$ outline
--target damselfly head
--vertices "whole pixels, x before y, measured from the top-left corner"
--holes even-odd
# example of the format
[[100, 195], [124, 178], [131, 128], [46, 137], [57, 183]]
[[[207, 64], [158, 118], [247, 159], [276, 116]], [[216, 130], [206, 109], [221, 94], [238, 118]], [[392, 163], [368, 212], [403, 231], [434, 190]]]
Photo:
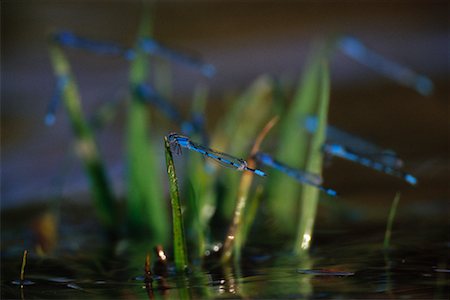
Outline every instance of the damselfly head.
[[167, 137], [170, 147], [171, 152], [176, 154], [178, 155], [182, 154], [181, 146], [180, 143], [186, 143], [189, 139], [190, 138], [186, 137], [174, 132], [171, 132]]
[[241, 163], [240, 164], [237, 168], [237, 170], [242, 171], [246, 169], [247, 169], [247, 162], [243, 159], [239, 159], [237, 160]]

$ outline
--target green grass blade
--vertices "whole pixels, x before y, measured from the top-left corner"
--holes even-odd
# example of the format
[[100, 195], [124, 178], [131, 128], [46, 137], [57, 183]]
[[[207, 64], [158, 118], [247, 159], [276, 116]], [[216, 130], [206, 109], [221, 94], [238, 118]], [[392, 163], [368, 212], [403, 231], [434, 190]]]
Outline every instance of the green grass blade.
[[264, 186], [262, 184], [257, 187], [253, 196], [249, 198], [248, 208], [245, 210], [244, 215], [245, 215], [243, 219], [242, 229], [236, 238], [235, 247], [235, 257], [236, 261], [239, 261], [241, 256], [241, 249], [245, 246], [251, 227], [255, 220], [256, 216], [263, 194], [264, 190]]
[[50, 45], [50, 56], [55, 75], [59, 78], [67, 78], [68, 82], [63, 91], [62, 100], [69, 117], [70, 124], [75, 135], [75, 145], [76, 151], [83, 163], [85, 171], [89, 180], [90, 188], [93, 196], [95, 210], [100, 221], [107, 229], [113, 229], [117, 222], [117, 213], [113, 195], [107, 177], [104, 167], [102, 162], [94, 139], [94, 135], [85, 118], [82, 111], [79, 93], [71, 72], [69, 63], [62, 50], [54, 45]]
[[181, 272], [185, 270], [188, 264], [187, 255], [187, 250], [185, 237], [181, 204], [179, 193], [176, 173], [171, 150], [170, 145], [166, 137], [164, 139], [167, 172], [169, 180], [169, 188], [171, 201], [172, 211], [173, 240], [175, 266], [178, 272]]
[[[255, 80], [253, 84], [235, 101], [229, 111], [218, 125], [212, 137], [211, 145], [213, 149], [217, 149], [237, 157], [246, 157], [255, 138], [260, 130], [273, 114], [273, 93], [272, 95], [273, 87], [272, 80], [268, 75], [263, 75]], [[224, 181], [223, 183], [226, 188], [226, 193], [218, 204], [218, 209], [222, 218], [228, 221], [232, 215], [236, 200], [236, 195], [238, 190], [239, 178], [234, 172], [225, 172]]]
[[[153, 242], [163, 244], [167, 242], [168, 215], [165, 208], [160, 179], [158, 157], [154, 144], [151, 143], [149, 131], [149, 126], [150, 120], [148, 112], [148, 106], [142, 102], [138, 95], [134, 91], [136, 86], [146, 81], [148, 77], [149, 67], [148, 57], [135, 46], [136, 56], [131, 64], [129, 77], [131, 92], [131, 100], [129, 104], [127, 115], [126, 148], [127, 146], [127, 178], [128, 189], [127, 202], [127, 222], [132, 235], [150, 234]], [[144, 14], [137, 39], [150, 36], [151, 32], [151, 21], [148, 14]]]
[[[282, 118], [280, 124], [280, 138], [276, 155], [277, 159], [291, 166], [301, 169], [305, 169], [307, 160], [310, 136], [306, 130], [301, 126], [301, 121], [308, 115], [315, 115], [317, 111], [321, 88], [322, 88], [321, 79], [322, 61], [326, 55], [323, 45], [317, 45], [312, 49], [314, 54], [310, 56], [303, 74], [293, 101]], [[302, 186], [295, 181], [288, 178], [283, 174], [279, 172], [274, 172], [271, 176], [268, 188], [268, 204], [270, 217], [277, 223], [277, 230], [289, 234], [294, 234], [298, 218], [298, 201]]]
[[386, 228], [383, 245], [384, 249], [388, 249], [390, 247], [390, 243], [393, 223], [395, 218], [397, 209], [400, 199], [400, 192], [397, 192], [395, 196], [392, 203], [389, 214], [387, 222]]
[[[319, 70], [318, 79], [319, 83], [317, 115], [318, 117], [318, 125], [317, 130], [313, 135], [308, 149], [305, 170], [311, 173], [321, 175], [322, 173], [323, 156], [322, 147], [325, 142], [328, 110], [330, 93], [330, 77], [328, 67], [325, 61], [319, 62]], [[317, 207], [319, 199], [319, 190], [315, 187], [304, 185], [301, 192], [300, 220], [294, 250], [295, 254], [301, 254], [309, 250], [313, 234], [313, 229], [315, 221]]]
[[[245, 172], [241, 175], [241, 179], [238, 190], [236, 204], [232, 221], [228, 230], [224, 243], [221, 261], [223, 262], [227, 262], [236, 250], [240, 253], [242, 244], [242, 238], [244, 226], [243, 225], [245, 216], [244, 213], [246, 210], [247, 201], [251, 186], [253, 181], [254, 173], [250, 172]], [[248, 167], [253, 169], [256, 168], [256, 162], [253, 156], [259, 151], [261, 143], [262, 143], [268, 133], [278, 121], [278, 116], [277, 116], [270, 120], [259, 134], [253, 146], [248, 161], [247, 159]]]
[[[190, 239], [196, 251], [194, 251], [196, 258], [202, 258], [206, 249], [206, 244], [208, 243], [209, 229], [209, 222], [215, 210], [216, 203], [215, 202], [213, 182], [214, 184], [214, 176], [206, 171], [204, 158], [196, 153], [186, 153], [187, 163], [187, 170], [188, 174], [187, 179], [188, 192], [187, 193], [186, 224], [190, 235], [194, 238]], [[204, 86], [199, 86], [194, 93], [194, 100], [192, 104], [191, 115], [203, 115], [206, 106], [207, 94], [207, 90]], [[191, 137], [196, 140], [201, 140], [201, 135], [197, 134]]]

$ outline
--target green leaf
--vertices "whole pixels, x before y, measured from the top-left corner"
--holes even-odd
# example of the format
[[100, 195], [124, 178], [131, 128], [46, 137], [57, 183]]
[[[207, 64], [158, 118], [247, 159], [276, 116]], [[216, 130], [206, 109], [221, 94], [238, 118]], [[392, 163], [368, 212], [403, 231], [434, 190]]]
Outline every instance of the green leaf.
[[[307, 164], [308, 154], [310, 147], [310, 135], [304, 128], [301, 123], [309, 115], [316, 115], [319, 108], [319, 103], [327, 86], [324, 84], [323, 61], [327, 56], [326, 48], [322, 45], [316, 45], [313, 49], [312, 54], [309, 58], [303, 73], [293, 101], [280, 122], [280, 138], [277, 149], [276, 158], [286, 164], [293, 167], [301, 169], [305, 169]], [[298, 221], [298, 216], [299, 198], [303, 186], [279, 172], [273, 172], [271, 175], [268, 190], [268, 204], [270, 216], [276, 223], [279, 231], [289, 234], [293, 234]]]
[[[317, 130], [313, 135], [307, 151], [307, 159], [305, 167], [305, 171], [315, 174], [322, 175], [323, 156], [322, 147], [325, 142], [330, 89], [330, 79], [328, 67], [325, 60], [319, 62], [319, 67], [318, 104], [317, 110], [318, 124]], [[294, 251], [297, 255], [306, 251], [310, 248], [313, 232], [319, 198], [319, 189], [312, 186], [306, 185], [302, 187], [301, 196], [300, 217], [297, 235], [297, 241], [295, 242]]]
[[135, 47], [136, 57], [131, 63], [130, 72], [130, 76], [131, 100], [128, 107], [127, 116], [126, 146], [127, 150], [127, 182], [128, 186], [127, 205], [127, 222], [132, 235], [150, 234], [152, 242], [163, 244], [167, 242], [168, 220], [167, 212], [165, 208], [163, 195], [161, 187], [159, 162], [157, 152], [154, 145], [151, 141], [150, 128], [150, 120], [147, 105], [143, 103], [139, 96], [134, 92], [136, 87], [146, 81], [148, 77], [149, 65], [148, 57], [139, 50], [138, 43], [140, 38], [151, 36], [151, 20], [147, 11], [143, 16]]
[[183, 272], [188, 265], [186, 244], [183, 221], [182, 208], [178, 187], [177, 177], [169, 142], [165, 136], [164, 141], [167, 172], [169, 180], [169, 187], [172, 210], [173, 243], [174, 250], [174, 254], [175, 266], [178, 272]]
[[62, 96], [62, 100], [69, 117], [69, 121], [75, 136], [75, 145], [76, 151], [83, 163], [85, 172], [89, 180], [90, 188], [93, 196], [95, 210], [100, 221], [108, 230], [112, 230], [117, 225], [117, 213], [113, 195], [108, 179], [95, 142], [94, 135], [85, 118], [82, 111], [80, 98], [77, 86], [74, 80], [71, 72], [70, 65], [62, 50], [58, 46], [50, 45], [50, 56], [56, 78], [66, 78], [68, 81], [64, 88]]
[[[273, 111], [273, 85], [272, 80], [268, 75], [263, 75], [256, 79], [250, 87], [235, 101], [230, 109], [219, 123], [215, 131], [211, 142], [212, 148], [228, 153], [236, 157], [245, 158], [249, 155], [250, 148], [253, 143], [255, 138], [264, 125], [269, 119], [275, 115]], [[218, 204], [221, 217], [227, 220], [231, 218], [235, 204], [239, 181], [239, 176], [234, 172], [224, 172], [223, 183], [226, 188], [226, 193], [223, 198]]]

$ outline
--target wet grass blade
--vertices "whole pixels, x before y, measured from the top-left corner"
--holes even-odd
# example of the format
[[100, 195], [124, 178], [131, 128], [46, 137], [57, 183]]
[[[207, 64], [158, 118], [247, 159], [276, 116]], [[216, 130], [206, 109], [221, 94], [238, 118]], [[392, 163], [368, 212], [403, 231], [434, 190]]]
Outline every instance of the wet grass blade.
[[[280, 127], [280, 137], [275, 158], [290, 166], [307, 171], [306, 166], [310, 141], [310, 136], [306, 130], [299, 125], [300, 121], [309, 115], [316, 115], [322, 86], [321, 80], [322, 66], [322, 61], [327, 55], [327, 48], [322, 44], [318, 44], [312, 49], [314, 54], [310, 56], [304, 70], [293, 101], [281, 118]], [[302, 186], [296, 182], [288, 179], [281, 173], [277, 173], [271, 174], [268, 190], [268, 203], [270, 217], [278, 224], [277, 230], [289, 234], [295, 234], [295, 228], [297, 224], [298, 216], [298, 196], [301, 192]]]
[[[227, 233], [224, 243], [221, 261], [226, 263], [231, 257], [234, 249], [240, 253], [240, 248], [242, 245], [242, 237], [243, 235], [242, 230], [244, 229], [243, 222], [244, 214], [250, 189], [253, 180], [254, 172], [244, 172], [241, 177], [238, 191], [236, 204], [232, 221]], [[249, 168], [256, 169], [256, 163], [254, 156], [259, 150], [261, 144], [268, 133], [278, 121], [278, 116], [270, 120], [259, 134], [252, 148], [249, 159], [247, 161]]]
[[390, 247], [390, 243], [392, 230], [392, 226], [395, 218], [398, 205], [400, 198], [400, 192], [397, 192], [395, 196], [392, 203], [389, 214], [387, 222], [386, 228], [383, 245], [384, 249], [388, 249]]
[[89, 179], [90, 188], [94, 199], [94, 204], [98, 218], [103, 225], [108, 229], [112, 229], [116, 226], [117, 220], [117, 213], [113, 195], [94, 139], [94, 135], [85, 118], [82, 111], [79, 93], [71, 72], [69, 63], [62, 50], [58, 46], [50, 45], [50, 56], [56, 78], [66, 78], [67, 82], [62, 93], [62, 100], [67, 112], [72, 129], [75, 135], [75, 148], [78, 155], [83, 163], [85, 171]]
[[187, 255], [187, 251], [184, 228], [181, 202], [179, 194], [177, 178], [170, 145], [166, 137], [164, 139], [167, 172], [169, 180], [169, 188], [171, 201], [172, 211], [173, 240], [175, 266], [177, 271], [178, 272], [184, 272], [188, 264]]
[[[162, 244], [166, 243], [168, 234], [167, 230], [169, 224], [164, 202], [160, 179], [158, 159], [154, 144], [151, 143], [149, 128], [150, 123], [148, 111], [148, 107], [135, 91], [137, 87], [148, 79], [149, 65], [148, 57], [136, 46], [136, 58], [131, 62], [129, 78], [131, 91], [131, 100], [129, 104], [127, 115], [126, 148], [127, 146], [127, 185], [127, 223], [129, 227], [131, 235], [137, 235], [150, 234], [153, 242]], [[151, 20], [148, 11], [143, 15], [136, 44], [138, 44], [140, 39], [151, 35]]]
[[[318, 124], [317, 131], [312, 135], [310, 144], [307, 150], [307, 159], [305, 167], [305, 171], [315, 174], [322, 175], [323, 156], [322, 147], [325, 142], [330, 90], [330, 77], [328, 67], [326, 60], [318, 61], [318, 81], [317, 108], [316, 112], [318, 119]], [[297, 238], [294, 247], [295, 254], [301, 254], [309, 250], [312, 239], [317, 207], [319, 199], [319, 189], [308, 185], [302, 186], [300, 209], [300, 222], [298, 227]]]

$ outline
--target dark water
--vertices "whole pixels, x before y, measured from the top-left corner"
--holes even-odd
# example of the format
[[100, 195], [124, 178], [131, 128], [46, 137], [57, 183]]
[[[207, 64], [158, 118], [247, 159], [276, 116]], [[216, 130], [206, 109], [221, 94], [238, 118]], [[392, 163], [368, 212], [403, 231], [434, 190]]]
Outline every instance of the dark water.
[[[411, 213], [401, 214], [394, 224], [391, 246], [388, 250], [382, 250], [386, 218], [373, 218], [369, 221], [357, 218], [352, 221], [330, 220], [326, 215], [319, 213], [313, 247], [309, 255], [299, 259], [291, 256], [287, 239], [254, 231], [240, 263], [221, 268], [212, 256], [203, 267], [194, 264], [187, 276], [176, 276], [169, 264], [167, 278], [154, 275], [152, 284], [146, 286], [144, 279], [145, 253], [154, 246], [123, 240], [113, 244], [108, 243], [88, 214], [85, 207], [71, 207], [60, 215], [59, 241], [52, 255], [38, 256], [35, 246], [39, 238], [27, 221], [33, 214], [23, 210], [7, 214], [3, 219], [2, 242], [2, 264], [1, 293], [2, 299], [133, 299], [141, 298], [170, 299], [239, 298], [287, 299], [306, 298], [342, 299], [355, 298], [406, 299], [449, 299], [450, 242], [445, 209], [432, 212], [425, 205], [417, 208], [429, 217], [419, 217]], [[24, 278], [35, 283], [21, 288], [14, 281], [19, 279], [23, 249], [29, 249], [29, 254]], [[78, 217], [85, 212], [84, 220]], [[171, 250], [166, 249], [170, 260]], [[24, 219], [16, 218], [18, 212]]]

